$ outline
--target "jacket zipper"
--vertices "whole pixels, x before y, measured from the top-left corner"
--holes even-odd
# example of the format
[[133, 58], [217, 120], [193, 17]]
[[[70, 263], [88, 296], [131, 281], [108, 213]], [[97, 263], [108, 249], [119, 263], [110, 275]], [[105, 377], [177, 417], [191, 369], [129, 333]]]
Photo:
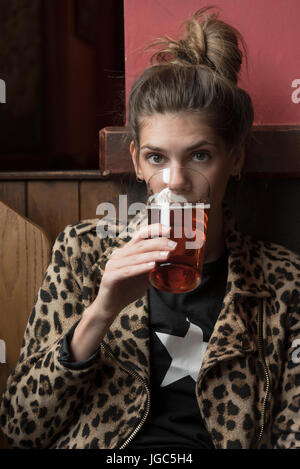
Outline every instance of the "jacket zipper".
[[264, 430], [265, 422], [266, 406], [269, 394], [270, 388], [270, 378], [269, 374], [263, 353], [263, 309], [261, 306], [259, 313], [259, 326], [258, 324], [259, 332], [259, 339], [258, 341], [259, 355], [263, 365], [266, 384], [266, 392], [264, 398], [262, 409], [262, 422], [259, 433], [257, 439], [255, 443], [255, 448], [257, 448], [262, 438]]
[[120, 447], [119, 449], [124, 449], [132, 440], [134, 438], [145, 422], [148, 416], [150, 408], [150, 390], [146, 382], [135, 372], [126, 367], [121, 363], [118, 361], [105, 343], [100, 343], [100, 347], [104, 348], [110, 357], [114, 360], [123, 368], [130, 374], [140, 381], [145, 387], [147, 392], [147, 398], [146, 411], [143, 416], [141, 420], [137, 426], [131, 434], [127, 439]]

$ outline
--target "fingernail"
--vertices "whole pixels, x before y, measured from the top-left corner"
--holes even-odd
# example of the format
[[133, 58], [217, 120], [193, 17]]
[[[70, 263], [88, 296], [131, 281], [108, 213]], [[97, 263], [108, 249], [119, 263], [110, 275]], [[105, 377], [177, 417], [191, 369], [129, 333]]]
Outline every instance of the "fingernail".
[[169, 251], [162, 251], [161, 253], [160, 251], [160, 256], [165, 257], [169, 254]]
[[171, 241], [169, 241], [168, 244], [170, 247], [175, 248], [177, 246], [177, 242]]

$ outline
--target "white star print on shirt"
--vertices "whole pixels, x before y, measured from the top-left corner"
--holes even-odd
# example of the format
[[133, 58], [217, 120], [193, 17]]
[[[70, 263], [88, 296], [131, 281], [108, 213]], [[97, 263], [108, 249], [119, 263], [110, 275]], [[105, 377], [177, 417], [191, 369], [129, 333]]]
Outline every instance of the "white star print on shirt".
[[172, 361], [168, 370], [160, 386], [163, 387], [168, 385], [178, 380], [187, 376], [191, 376], [196, 383], [203, 359], [208, 343], [203, 341], [203, 331], [200, 327], [192, 323], [186, 318], [189, 323], [190, 323], [188, 331], [184, 337], [175, 336], [155, 331], [158, 337], [172, 358]]

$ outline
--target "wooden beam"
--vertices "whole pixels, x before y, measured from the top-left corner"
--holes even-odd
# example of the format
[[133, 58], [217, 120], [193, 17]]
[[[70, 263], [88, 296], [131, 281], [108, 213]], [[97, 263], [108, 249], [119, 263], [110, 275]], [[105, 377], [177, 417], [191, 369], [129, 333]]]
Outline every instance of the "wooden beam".
[[[250, 177], [271, 177], [300, 178], [300, 126], [254, 126], [253, 131], [254, 141], [247, 150], [244, 171], [245, 176]], [[133, 173], [134, 169], [129, 151], [130, 134], [128, 128], [122, 127], [106, 127], [100, 131], [100, 146], [99, 165], [101, 174], [105, 175], [114, 174]]]
[[74, 170], [74, 171], [16, 171], [10, 171], [0, 172], [0, 180], [10, 180], [8, 181], [16, 180], [57, 180], [81, 180], [79, 179], [87, 180], [91, 179], [104, 180], [108, 177], [102, 174], [101, 174], [99, 170], [86, 170], [78, 171]]

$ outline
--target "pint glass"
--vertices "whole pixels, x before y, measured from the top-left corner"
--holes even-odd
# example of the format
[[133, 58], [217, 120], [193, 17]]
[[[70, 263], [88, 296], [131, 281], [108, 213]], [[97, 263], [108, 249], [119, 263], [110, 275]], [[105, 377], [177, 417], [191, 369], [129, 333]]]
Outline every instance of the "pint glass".
[[154, 173], [150, 178], [147, 184], [147, 204], [148, 224], [160, 223], [171, 228], [169, 238], [177, 242], [175, 250], [171, 251], [167, 260], [156, 262], [155, 266], [149, 273], [149, 280], [153, 286], [160, 290], [175, 293], [184, 293], [194, 290], [201, 283], [203, 262], [210, 203], [209, 198], [210, 189], [208, 181], [204, 175], [198, 171], [188, 167], [178, 167], [174, 168], [165, 168]]

